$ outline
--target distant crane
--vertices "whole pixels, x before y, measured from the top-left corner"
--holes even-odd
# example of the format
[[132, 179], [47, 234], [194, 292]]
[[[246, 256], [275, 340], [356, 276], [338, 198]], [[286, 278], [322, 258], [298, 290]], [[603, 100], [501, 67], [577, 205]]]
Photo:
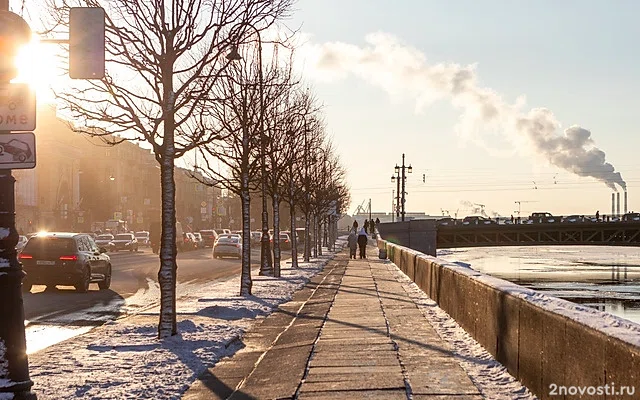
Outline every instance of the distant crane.
[[521, 204], [526, 203], [533, 203], [538, 201], [526, 201], [520, 200], [518, 201], [514, 201], [514, 203], [518, 204], [518, 210], [514, 212], [518, 213], [517, 214], [519, 218], [521, 214]]
[[473, 203], [473, 205], [478, 207], [479, 208], [474, 208], [474, 213], [478, 213], [483, 216], [488, 217], [488, 216], [485, 211], [485, 204]]

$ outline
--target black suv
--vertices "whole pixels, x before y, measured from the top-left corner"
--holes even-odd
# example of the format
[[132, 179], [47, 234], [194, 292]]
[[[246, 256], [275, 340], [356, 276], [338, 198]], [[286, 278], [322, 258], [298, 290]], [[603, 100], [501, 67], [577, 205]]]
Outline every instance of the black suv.
[[76, 291], [84, 293], [88, 291], [90, 283], [97, 282], [101, 290], [108, 289], [111, 283], [112, 269], [109, 256], [105, 254], [106, 250], [98, 246], [90, 235], [80, 233], [49, 232], [38, 234], [30, 239], [19, 256], [20, 260], [27, 275], [23, 281], [23, 291], [30, 291], [33, 285], [40, 284], [49, 286], [64, 285], [74, 286]]
[[215, 230], [200, 230], [199, 232], [202, 237], [203, 241], [203, 247], [212, 247], [213, 249], [213, 246], [218, 235], [217, 234]]

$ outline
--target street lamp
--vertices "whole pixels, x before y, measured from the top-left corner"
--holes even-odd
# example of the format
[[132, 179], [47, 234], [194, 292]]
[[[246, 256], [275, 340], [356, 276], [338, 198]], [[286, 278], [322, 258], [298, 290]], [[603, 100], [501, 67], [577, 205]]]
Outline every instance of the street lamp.
[[[271, 270], [270, 243], [268, 229], [268, 217], [266, 193], [266, 144], [264, 126], [264, 88], [262, 56], [262, 42], [260, 32], [253, 24], [246, 22], [243, 25], [250, 27], [256, 32], [258, 39], [258, 66], [260, 114], [259, 118], [260, 136], [260, 152], [262, 160], [261, 165], [261, 181], [262, 203], [262, 224], [261, 247], [261, 262], [259, 275], [271, 275]], [[232, 47], [231, 51], [227, 54], [226, 58], [230, 61], [237, 61], [243, 59], [239, 53], [237, 47]]]
[[412, 173], [412, 165], [405, 166], [405, 155], [403, 152], [402, 157], [402, 166], [395, 165], [394, 170], [396, 175], [391, 177], [391, 181], [397, 183], [396, 206], [396, 216], [399, 217], [401, 216], [401, 221], [405, 221], [405, 201], [406, 203], [405, 195], [406, 173]]

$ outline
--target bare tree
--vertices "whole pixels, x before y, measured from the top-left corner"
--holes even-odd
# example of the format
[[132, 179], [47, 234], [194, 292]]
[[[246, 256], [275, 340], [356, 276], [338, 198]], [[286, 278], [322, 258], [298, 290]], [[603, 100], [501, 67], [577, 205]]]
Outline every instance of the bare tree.
[[151, 145], [161, 172], [162, 202], [162, 235], [158, 278], [161, 288], [161, 304], [158, 330], [159, 338], [177, 334], [176, 311], [176, 284], [177, 266], [174, 164], [175, 160], [191, 150], [220, 138], [217, 130], [201, 128], [210, 124], [201, 112], [213, 101], [210, 92], [230, 62], [225, 57], [230, 47], [249, 37], [249, 26], [268, 27], [288, 13], [293, 0], [176, 0], [172, 1], [158, 0], [145, 1], [133, 0], [49, 0], [49, 11], [58, 26], [66, 24], [70, 6], [104, 7], [106, 12], [107, 75], [102, 79], [79, 83], [76, 87], [56, 94], [68, 113], [79, 124], [101, 129], [92, 130], [94, 135], [117, 134], [121, 139], [144, 141]]
[[308, 89], [303, 91], [298, 88], [290, 93], [291, 106], [283, 123], [284, 128], [289, 136], [284, 151], [289, 154], [288, 168], [283, 168], [283, 180], [287, 189], [282, 191], [282, 199], [288, 203], [290, 214], [290, 227], [292, 234], [291, 240], [292, 268], [298, 268], [298, 243], [296, 231], [296, 211], [299, 199], [305, 191], [305, 161], [308, 156], [305, 145], [307, 136], [317, 118], [317, 114], [320, 110]]
[[262, 126], [260, 122], [264, 117], [264, 98], [260, 96], [259, 84], [269, 88], [278, 86], [279, 79], [273, 70], [269, 70], [259, 79], [261, 65], [250, 54], [254, 49], [247, 48], [243, 56], [233, 66], [228, 68], [228, 76], [211, 90], [211, 96], [222, 100], [202, 111], [214, 122], [216, 128], [223, 138], [198, 149], [203, 155], [203, 162], [205, 166], [202, 170], [203, 175], [207, 176], [209, 181], [214, 180], [224, 187], [240, 196], [242, 204], [242, 229], [243, 250], [240, 292], [242, 296], [251, 294], [252, 286], [251, 274], [250, 211], [251, 192], [258, 188], [261, 166], [263, 159], [261, 152]]

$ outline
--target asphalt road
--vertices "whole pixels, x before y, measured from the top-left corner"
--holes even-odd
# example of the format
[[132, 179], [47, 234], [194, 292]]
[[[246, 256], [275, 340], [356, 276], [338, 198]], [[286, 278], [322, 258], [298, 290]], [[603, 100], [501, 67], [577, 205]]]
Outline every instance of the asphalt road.
[[[98, 290], [97, 283], [91, 284], [89, 293], [76, 293], [73, 287], [59, 286], [53, 290], [46, 290], [45, 286], [35, 285], [29, 293], [23, 293], [25, 315], [25, 319], [31, 322], [42, 324], [97, 325], [103, 323], [107, 319], [112, 319], [127, 312], [118, 310], [117, 304], [124, 304], [124, 299], [137, 293], [141, 289], [148, 289], [150, 280], [156, 282], [159, 268], [159, 257], [146, 248], [136, 252], [124, 252], [110, 253], [113, 273], [110, 290]], [[242, 261], [229, 258], [213, 260], [210, 247], [178, 254], [178, 283], [203, 282], [239, 275]], [[252, 265], [259, 266], [260, 253], [259, 249], [252, 249]], [[290, 254], [283, 252], [283, 258], [289, 258]], [[91, 317], [91, 310], [94, 310], [95, 318]]]

